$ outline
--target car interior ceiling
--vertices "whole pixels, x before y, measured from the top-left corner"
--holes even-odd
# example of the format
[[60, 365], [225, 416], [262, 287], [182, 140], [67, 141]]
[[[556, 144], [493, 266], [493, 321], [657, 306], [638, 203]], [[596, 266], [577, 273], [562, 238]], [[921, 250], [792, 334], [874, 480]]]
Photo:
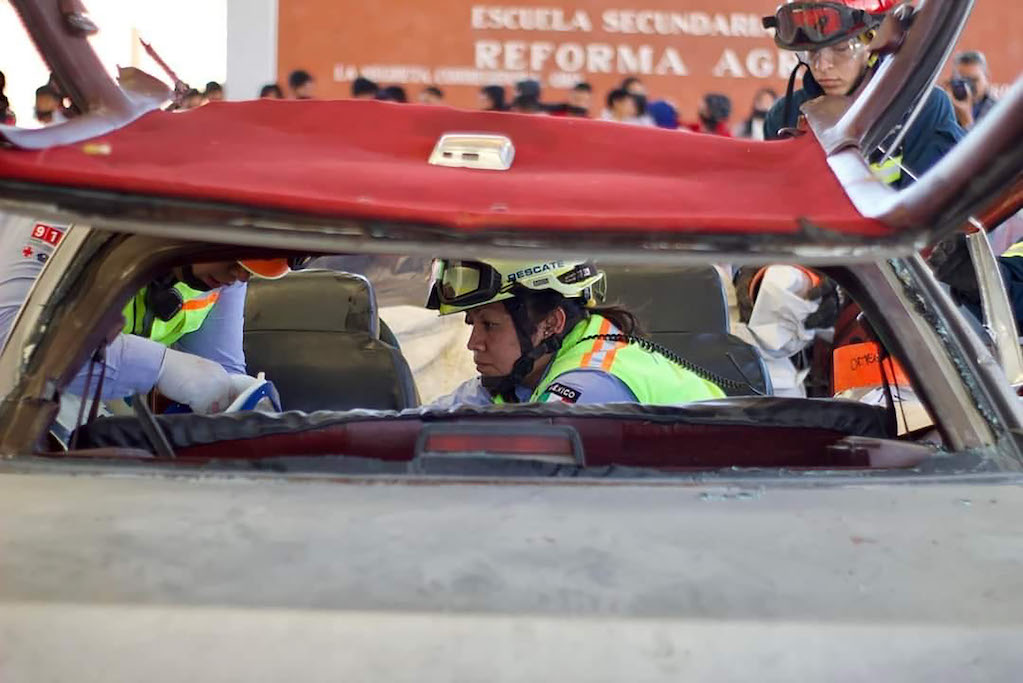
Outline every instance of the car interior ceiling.
[[[819, 469], [889, 467], [892, 460], [876, 459], [868, 449], [847, 447], [857, 439], [892, 440], [894, 403], [888, 407], [828, 398], [791, 398], [772, 396], [768, 372], [757, 350], [731, 333], [727, 297], [716, 268], [708, 265], [677, 267], [602, 267], [609, 275], [606, 301], [623, 304], [637, 314], [650, 340], [729, 380], [725, 399], [679, 406], [577, 406], [530, 404], [500, 407], [464, 407], [447, 413], [421, 408], [416, 382], [394, 335], [380, 318], [373, 285], [362, 275], [324, 270], [299, 271], [279, 280], [251, 280], [246, 303], [244, 345], [250, 375], [262, 370], [275, 382], [285, 412], [277, 415], [254, 412], [225, 415], [157, 415], [154, 420], [178, 464], [208, 464], [218, 461], [348, 455], [395, 463], [414, 459], [422, 434], [437, 422], [492, 426], [498, 414], [503, 425], [570, 427], [577, 434], [588, 467], [618, 466], [675, 470], [770, 467]], [[135, 416], [98, 417], [79, 428], [77, 451], [160, 452], [144, 422]], [[932, 450], [925, 448], [895, 460], [903, 466], [918, 464]], [[920, 434], [902, 436], [907, 444]]]

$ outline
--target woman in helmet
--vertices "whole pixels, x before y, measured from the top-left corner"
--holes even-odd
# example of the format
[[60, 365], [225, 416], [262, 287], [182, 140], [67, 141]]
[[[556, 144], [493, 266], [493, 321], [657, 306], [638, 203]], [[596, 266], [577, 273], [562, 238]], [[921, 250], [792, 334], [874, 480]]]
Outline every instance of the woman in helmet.
[[[803, 89], [792, 92], [799, 66], [793, 71], [786, 97], [778, 100], [768, 113], [764, 125], [765, 140], [779, 139], [781, 129], [797, 127], [801, 106], [808, 101], [824, 95], [850, 96], [876, 66], [879, 59], [869, 50], [869, 44], [886, 13], [901, 4], [903, 0], [838, 0], [827, 2], [795, 2], [780, 6], [774, 16], [764, 18], [765, 27], [775, 29], [775, 43], [781, 48], [798, 52], [802, 63], [810, 68], [803, 80]], [[878, 163], [872, 166], [880, 179], [897, 188], [905, 187], [936, 163], [966, 134], [958, 124], [951, 102], [943, 90], [934, 87], [919, 116], [907, 132], [901, 146], [883, 166]], [[899, 125], [877, 151], [871, 153], [871, 161], [879, 162], [899, 130]]]
[[454, 393], [435, 402], [432, 407], [514, 402], [616, 403], [675, 404], [725, 396], [717, 385], [680, 365], [632, 335], [638, 330], [634, 315], [618, 307], [596, 307], [597, 291], [605, 276], [590, 262], [560, 260], [540, 261], [473, 261], [439, 260], [435, 262], [427, 307], [446, 315], [463, 312], [473, 330], [468, 343], [480, 376], [462, 385]]

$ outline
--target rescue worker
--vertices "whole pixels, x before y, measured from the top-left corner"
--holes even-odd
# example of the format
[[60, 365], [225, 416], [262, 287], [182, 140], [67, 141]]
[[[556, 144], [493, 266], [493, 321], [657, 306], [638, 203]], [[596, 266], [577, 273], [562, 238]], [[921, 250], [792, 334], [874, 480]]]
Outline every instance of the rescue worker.
[[[879, 65], [879, 57], [871, 53], [869, 45], [885, 14], [900, 4], [902, 0], [838, 0], [831, 2], [781, 5], [774, 16], [764, 18], [765, 27], [774, 28], [776, 44], [783, 49], [798, 51], [802, 63], [793, 70], [786, 96], [775, 103], [764, 120], [764, 135], [767, 140], [779, 139], [784, 128], [797, 128], [801, 105], [823, 95], [851, 96]], [[906, 133], [899, 149], [881, 166], [880, 161], [902, 127], [897, 127], [870, 157], [875, 174], [884, 182], [898, 189], [907, 186], [944, 156], [966, 134], [957, 122], [954, 109], [946, 93], [939, 88], [933, 88], [918, 117]], [[809, 68], [803, 79], [803, 89], [792, 92], [795, 77], [803, 63]]]
[[739, 319], [733, 323], [733, 333], [758, 349], [770, 376], [774, 396], [803, 397], [808, 395], [806, 381], [811, 369], [809, 351], [817, 336], [835, 325], [839, 309], [839, 295], [834, 283], [809, 269], [792, 265], [775, 265], [768, 267], [744, 267], [735, 272], [735, 287]]
[[[102, 399], [120, 398], [156, 389], [170, 399], [190, 406], [196, 413], [212, 413], [226, 409], [237, 393], [253, 381], [246, 374], [242, 337], [245, 291], [251, 270], [236, 262], [195, 264], [177, 269], [142, 288], [123, 310], [125, 321], [122, 331], [104, 350]], [[10, 215], [0, 215], [0, 344], [5, 343], [16, 316], [42, 268], [66, 234], [68, 227]], [[288, 270], [275, 262], [245, 262], [265, 275], [282, 275]], [[89, 369], [88, 363], [69, 384], [69, 392], [80, 396], [84, 391]], [[91, 387], [98, 386], [94, 376]]]
[[[868, 47], [885, 14], [900, 4], [902, 0], [838, 0], [830, 2], [781, 5], [773, 16], [764, 18], [764, 26], [775, 30], [775, 42], [780, 48], [799, 52], [801, 63], [792, 72], [787, 93], [770, 108], [764, 123], [765, 140], [779, 139], [784, 128], [797, 128], [801, 105], [823, 95], [852, 95], [879, 65], [879, 59]], [[820, 331], [831, 327], [838, 315], [838, 297], [833, 284], [804, 268], [785, 266], [743, 268], [736, 272], [736, 292], [747, 328], [736, 333], [757, 346], [767, 363], [777, 395], [806, 396], [804, 382], [810, 369], [806, 352]], [[891, 158], [881, 163], [886, 151], [901, 130], [901, 125], [895, 128], [878, 149], [868, 155], [872, 170], [879, 179], [897, 189], [906, 187], [938, 161], [966, 134], [958, 124], [951, 102], [944, 91], [935, 87], [928, 96], [924, 107]], [[802, 65], [809, 66], [801, 90], [792, 92], [796, 77]]]
[[725, 396], [720, 388], [683, 360], [636, 336], [638, 326], [634, 316], [620, 307], [597, 307], [598, 288], [602, 290], [604, 275], [590, 262], [562, 260], [538, 261], [474, 261], [435, 260], [427, 307], [446, 315], [465, 312], [466, 323], [473, 328], [467, 347], [472, 351], [479, 376], [462, 384], [455, 392], [436, 401], [431, 407], [531, 402], [677, 404]]

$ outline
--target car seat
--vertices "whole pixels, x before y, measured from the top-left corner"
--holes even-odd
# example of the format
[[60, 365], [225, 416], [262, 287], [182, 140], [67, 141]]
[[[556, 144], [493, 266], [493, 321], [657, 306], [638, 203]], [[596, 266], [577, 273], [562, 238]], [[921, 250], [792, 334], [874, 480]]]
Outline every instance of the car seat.
[[295, 272], [279, 280], [253, 280], [249, 283], [245, 311], [244, 349], [249, 374], [264, 372], [277, 387], [285, 410], [346, 410], [360, 408], [386, 410], [399, 410], [418, 407], [419, 399], [412, 374], [395, 341], [391, 344], [381, 339], [382, 334], [394, 340], [389, 331], [382, 331], [372, 284], [362, 276], [323, 270]]
[[636, 315], [644, 330], [645, 337], [709, 371], [736, 383], [720, 386], [728, 396], [771, 394], [770, 379], [762, 359], [755, 347], [730, 334], [727, 298], [720, 276], [714, 266], [619, 266], [601, 267], [607, 275], [606, 303], [623, 305]]

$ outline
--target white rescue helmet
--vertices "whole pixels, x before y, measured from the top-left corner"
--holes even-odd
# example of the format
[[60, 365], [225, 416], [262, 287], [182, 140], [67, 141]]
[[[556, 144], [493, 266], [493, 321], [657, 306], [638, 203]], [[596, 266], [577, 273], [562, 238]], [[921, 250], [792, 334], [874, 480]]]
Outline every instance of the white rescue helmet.
[[570, 299], [582, 299], [585, 307], [594, 307], [604, 297], [604, 272], [598, 270], [592, 261], [578, 261], [557, 259], [543, 260], [469, 260], [435, 259], [426, 307], [438, 311], [442, 316], [466, 311], [500, 301], [511, 299], [523, 288], [536, 291], [553, 290]]

